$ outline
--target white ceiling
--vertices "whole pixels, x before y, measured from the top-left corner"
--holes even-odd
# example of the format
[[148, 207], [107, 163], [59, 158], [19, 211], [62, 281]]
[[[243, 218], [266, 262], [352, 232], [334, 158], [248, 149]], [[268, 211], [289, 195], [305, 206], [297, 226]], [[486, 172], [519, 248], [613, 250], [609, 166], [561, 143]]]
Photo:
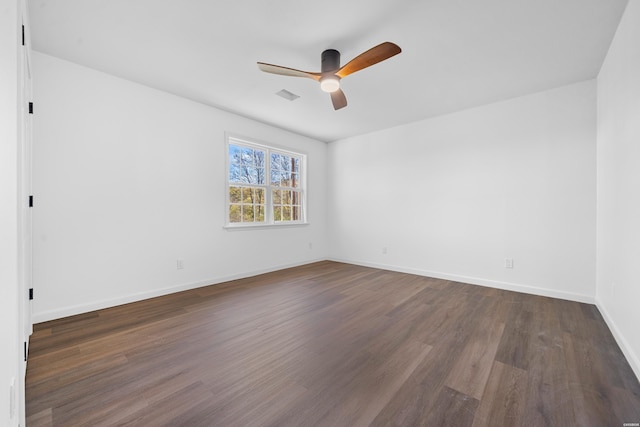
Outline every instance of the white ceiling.
[[[136, 82], [322, 140], [330, 141], [593, 78], [598, 72], [628, 0], [374, 0], [368, 1], [324, 0], [320, 2], [292, 0], [29, 0], [33, 49]], [[334, 112], [329, 95], [320, 91], [319, 85], [311, 79], [278, 76], [258, 71], [257, 60], [307, 71], [320, 71], [320, 53], [329, 47], [341, 51], [343, 64], [362, 52], [384, 41], [393, 41], [403, 49], [402, 54], [345, 78], [341, 83], [350, 105]], [[283, 88], [301, 96], [293, 102], [274, 95]]]

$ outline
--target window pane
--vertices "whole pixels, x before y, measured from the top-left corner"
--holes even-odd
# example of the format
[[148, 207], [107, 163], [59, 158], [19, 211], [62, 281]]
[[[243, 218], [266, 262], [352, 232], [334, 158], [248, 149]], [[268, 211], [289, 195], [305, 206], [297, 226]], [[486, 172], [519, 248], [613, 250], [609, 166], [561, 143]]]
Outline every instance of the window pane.
[[282, 207], [280, 206], [274, 206], [273, 210], [274, 214], [274, 221], [281, 221], [282, 219]]
[[284, 171], [290, 172], [291, 170], [291, 157], [287, 156], [281, 155], [281, 169]]
[[230, 205], [229, 210], [229, 222], [233, 223], [240, 222], [241, 222], [241, 206], [239, 205]]
[[253, 166], [253, 162], [254, 150], [250, 148], [242, 147], [241, 152], [241, 161], [243, 165], [252, 166]]
[[272, 168], [271, 171], [271, 184], [274, 186], [279, 186], [280, 184], [280, 171], [276, 169]]
[[253, 189], [251, 188], [242, 188], [242, 202], [252, 204], [253, 202]]
[[254, 220], [254, 209], [252, 205], [243, 205], [242, 220], [244, 222], [253, 222]]
[[300, 203], [301, 198], [300, 197], [300, 192], [298, 191], [292, 191], [292, 204], [297, 205], [301, 204]]
[[263, 205], [256, 205], [255, 208], [255, 221], [258, 222], [264, 222], [265, 220], [265, 206]]
[[256, 188], [255, 191], [255, 198], [254, 202], [258, 204], [265, 204], [265, 190], [261, 188]]
[[255, 171], [255, 176], [256, 178], [255, 183], [260, 184], [265, 184], [265, 169], [261, 167], [262, 168], [256, 168]]
[[236, 164], [236, 165], [240, 163], [241, 155], [241, 148], [235, 145], [229, 145], [229, 164]]
[[249, 184], [253, 184], [257, 183], [257, 173], [256, 169], [250, 166], [243, 166], [244, 182]]
[[229, 187], [229, 202], [232, 203], [240, 203], [241, 199], [241, 188], [239, 187]]
[[264, 163], [265, 152], [258, 150], [254, 150], [253, 159], [253, 163], [255, 167], [260, 168], [264, 168], [265, 164]]
[[275, 204], [281, 204], [281, 190], [273, 190], [272, 195], [274, 205]]
[[287, 221], [291, 220], [291, 207], [289, 206], [283, 206], [282, 209], [282, 219], [283, 221]]
[[300, 171], [300, 159], [298, 158], [293, 158], [293, 165], [292, 172], [297, 173], [301, 172]]
[[271, 157], [271, 168], [274, 169], [280, 169], [280, 157], [282, 157], [278, 154], [273, 154], [272, 152]]
[[229, 144], [229, 182], [234, 183], [257, 184], [265, 184], [265, 158], [266, 152], [262, 150], [239, 146]]
[[291, 175], [291, 182], [290, 186], [294, 188], [298, 188], [299, 186], [299, 174], [295, 173]]
[[240, 153], [241, 149], [240, 147], [236, 145], [230, 144], [229, 147], [229, 151], [230, 159], [234, 158]]
[[281, 177], [281, 186], [291, 186], [292, 181], [290, 172], [283, 172], [282, 176]]
[[292, 220], [296, 221], [300, 220], [301, 216], [300, 215], [300, 206], [299, 206], [296, 205], [292, 206]]
[[229, 181], [234, 183], [238, 183], [243, 182], [242, 179], [242, 175], [240, 166], [236, 164], [230, 164], [229, 169]]
[[241, 165], [237, 167], [237, 177], [236, 182], [243, 183], [249, 183], [248, 178], [247, 166]]

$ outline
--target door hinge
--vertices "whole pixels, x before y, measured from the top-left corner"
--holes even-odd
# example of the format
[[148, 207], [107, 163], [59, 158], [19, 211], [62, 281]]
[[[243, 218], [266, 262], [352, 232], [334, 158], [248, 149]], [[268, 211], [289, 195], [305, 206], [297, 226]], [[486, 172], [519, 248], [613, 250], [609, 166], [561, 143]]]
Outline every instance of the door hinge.
[[22, 26], [22, 44], [24, 47], [25, 43], [25, 28], [23, 24]]
[[29, 110], [29, 114], [33, 114], [33, 102], [29, 102], [29, 106], [28, 104]]
[[26, 363], [27, 359], [27, 343], [25, 340], [24, 345], [24, 360]]
[[33, 300], [34, 298], [34, 290], [35, 289], [31, 288], [29, 290], [29, 300]]
[[30, 194], [28, 203], [30, 208], [33, 207], [34, 200], [34, 196]]

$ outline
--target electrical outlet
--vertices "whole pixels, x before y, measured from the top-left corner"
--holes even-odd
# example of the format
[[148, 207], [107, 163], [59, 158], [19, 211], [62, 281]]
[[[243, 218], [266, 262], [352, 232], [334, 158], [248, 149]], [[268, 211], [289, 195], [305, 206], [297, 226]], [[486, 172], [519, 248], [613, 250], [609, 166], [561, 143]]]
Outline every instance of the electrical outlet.
[[184, 269], [184, 261], [181, 259], [177, 259], [176, 264], [177, 269], [179, 270]]
[[387, 247], [383, 247], [382, 250], [382, 254], [385, 254], [386, 255], [388, 251]]
[[511, 258], [506, 258], [505, 261], [505, 268], [509, 269], [513, 269], [514, 267], [514, 260]]
[[313, 244], [314, 243], [310, 242], [308, 244], [308, 249], [311, 250], [313, 249]]

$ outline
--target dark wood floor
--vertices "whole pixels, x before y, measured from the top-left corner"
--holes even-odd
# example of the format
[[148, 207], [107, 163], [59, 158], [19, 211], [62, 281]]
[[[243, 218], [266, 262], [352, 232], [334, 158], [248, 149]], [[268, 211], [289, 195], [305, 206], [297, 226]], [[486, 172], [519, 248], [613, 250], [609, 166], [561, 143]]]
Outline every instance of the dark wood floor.
[[640, 385], [595, 306], [338, 263], [325, 262], [203, 288], [36, 325], [31, 343], [27, 376], [27, 426], [53, 425], [58, 426], [317, 426], [617, 426], [640, 421]]

